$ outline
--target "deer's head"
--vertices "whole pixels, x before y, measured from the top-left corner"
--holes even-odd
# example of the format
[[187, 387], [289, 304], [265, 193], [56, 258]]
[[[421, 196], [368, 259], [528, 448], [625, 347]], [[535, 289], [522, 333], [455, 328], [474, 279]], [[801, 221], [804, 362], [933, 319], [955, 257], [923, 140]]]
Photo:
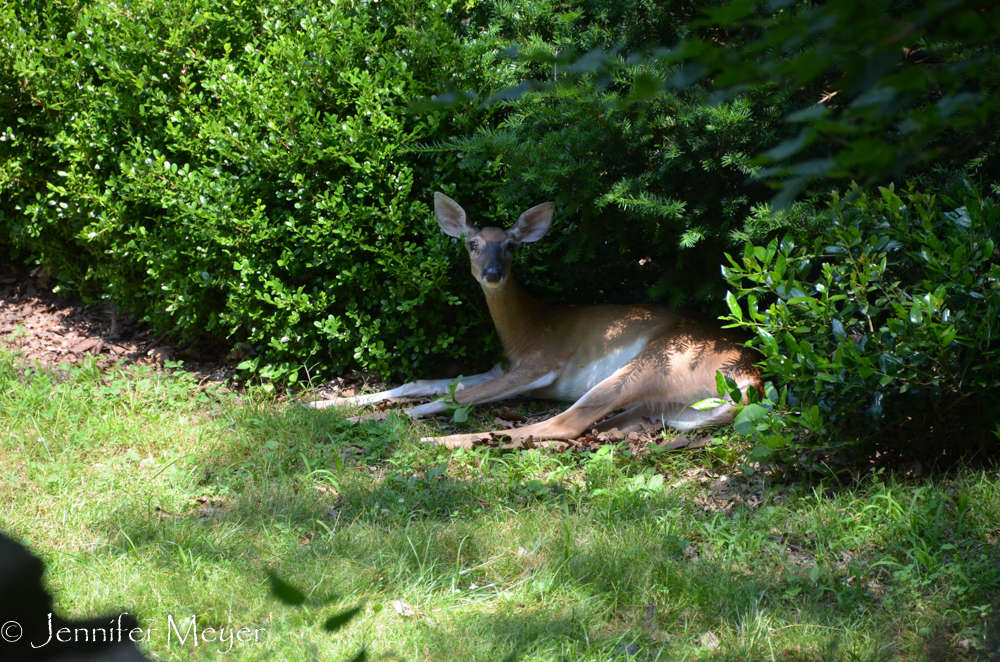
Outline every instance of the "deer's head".
[[463, 237], [470, 260], [472, 274], [483, 287], [489, 289], [501, 287], [510, 277], [513, 254], [516, 247], [522, 243], [537, 241], [545, 235], [551, 226], [553, 211], [553, 203], [543, 203], [524, 212], [513, 226], [507, 230], [491, 227], [480, 229], [470, 223], [464, 209], [447, 195], [438, 192], [433, 195], [436, 218], [443, 231], [450, 236], [458, 238]]

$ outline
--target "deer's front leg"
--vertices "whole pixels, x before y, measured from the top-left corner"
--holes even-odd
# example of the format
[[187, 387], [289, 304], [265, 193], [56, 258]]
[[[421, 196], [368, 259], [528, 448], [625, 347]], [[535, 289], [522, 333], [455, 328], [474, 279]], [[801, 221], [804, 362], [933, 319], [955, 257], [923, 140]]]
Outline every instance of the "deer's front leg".
[[617, 409], [632, 405], [641, 400], [644, 385], [641, 378], [644, 372], [650, 370], [652, 352], [644, 351], [629, 363], [595, 386], [563, 413], [539, 423], [509, 430], [423, 438], [420, 441], [442, 444], [450, 448], [471, 448], [475, 441], [487, 439], [494, 434], [519, 438], [531, 437], [541, 440], [566, 440], [575, 439], [598, 421]]
[[[481, 404], [501, 400], [530, 392], [549, 385], [557, 378], [557, 371], [540, 367], [518, 367], [493, 379], [455, 392], [455, 401], [461, 404]], [[432, 402], [409, 409], [405, 412], [413, 418], [447, 411], [448, 405], [443, 397]]]
[[[439, 380], [422, 380], [404, 384], [396, 388], [380, 392], [345, 398], [335, 398], [307, 403], [308, 408], [321, 409], [330, 407], [359, 406], [372, 404], [394, 398], [416, 398], [447, 394], [454, 379], [441, 379]], [[494, 380], [503, 375], [503, 369], [499, 363], [488, 372], [463, 378], [457, 387], [456, 392]], [[411, 414], [422, 408], [416, 407], [406, 411], [413, 417], [435, 412], [429, 411]]]

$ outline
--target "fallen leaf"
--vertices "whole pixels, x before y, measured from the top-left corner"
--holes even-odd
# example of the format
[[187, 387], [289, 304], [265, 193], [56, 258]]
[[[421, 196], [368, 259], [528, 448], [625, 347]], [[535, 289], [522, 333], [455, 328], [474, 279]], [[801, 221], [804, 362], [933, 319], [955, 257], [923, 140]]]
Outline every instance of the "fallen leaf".
[[511, 421], [520, 422], [524, 422], [528, 419], [526, 417], [512, 410], [509, 407], [503, 406], [500, 411], [500, 415], [505, 419]]
[[71, 351], [75, 354], [80, 355], [89, 351], [94, 354], [98, 354], [103, 347], [103, 341], [98, 338], [88, 338], [71, 348]]

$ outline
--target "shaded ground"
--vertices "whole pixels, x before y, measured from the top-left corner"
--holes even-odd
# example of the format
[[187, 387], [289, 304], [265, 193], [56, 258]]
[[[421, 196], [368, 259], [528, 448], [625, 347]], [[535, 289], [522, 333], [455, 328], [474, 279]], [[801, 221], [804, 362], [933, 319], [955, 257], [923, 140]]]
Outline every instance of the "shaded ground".
[[88, 355], [95, 357], [99, 367], [110, 367], [120, 363], [129, 364], [164, 365], [168, 362], [183, 362], [185, 368], [204, 380], [227, 381], [235, 374], [236, 358], [229, 356], [226, 348], [209, 344], [176, 344], [165, 334], [155, 334], [149, 326], [117, 311], [113, 304], [86, 306], [76, 298], [59, 296], [51, 291], [52, 280], [38, 269], [31, 271], [0, 258], [0, 344], [20, 351], [28, 361], [54, 367], [81, 362]]

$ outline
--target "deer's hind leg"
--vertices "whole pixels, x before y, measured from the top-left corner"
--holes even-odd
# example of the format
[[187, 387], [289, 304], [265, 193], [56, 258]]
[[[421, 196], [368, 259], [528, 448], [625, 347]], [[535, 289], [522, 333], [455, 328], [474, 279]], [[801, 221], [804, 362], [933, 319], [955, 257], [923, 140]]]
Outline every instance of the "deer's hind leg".
[[652, 409], [642, 404], [636, 404], [613, 416], [604, 420], [592, 427], [599, 432], [607, 432], [613, 429], [616, 429], [623, 433], [634, 432], [639, 432], [643, 430], [642, 424], [645, 419], [649, 419], [655, 422], [657, 419]]
[[[681, 403], [659, 404], [644, 402], [603, 421], [593, 427], [599, 432], [606, 432], [616, 428], [623, 433], [644, 431], [649, 425], [671, 427], [680, 432], [707, 425], [723, 424], [731, 422], [734, 403], [726, 402], [709, 410], [697, 410]], [[741, 385], [742, 390], [747, 385]], [[647, 422], [647, 427], [643, 426]]]

